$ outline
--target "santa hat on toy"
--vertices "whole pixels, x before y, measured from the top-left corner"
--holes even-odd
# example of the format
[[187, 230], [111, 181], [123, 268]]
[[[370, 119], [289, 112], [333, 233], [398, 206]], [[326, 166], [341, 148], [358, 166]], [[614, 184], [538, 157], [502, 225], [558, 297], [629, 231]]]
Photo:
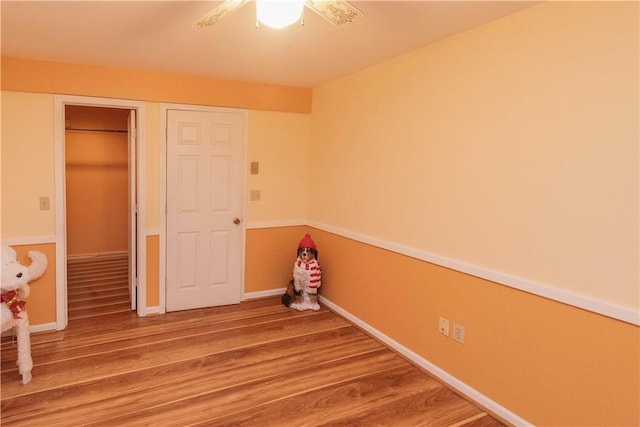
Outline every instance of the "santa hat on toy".
[[309, 248], [313, 250], [317, 251], [316, 245], [315, 244], [310, 235], [310, 234], [306, 233], [304, 237], [299, 243], [298, 248], [300, 249], [305, 248]]

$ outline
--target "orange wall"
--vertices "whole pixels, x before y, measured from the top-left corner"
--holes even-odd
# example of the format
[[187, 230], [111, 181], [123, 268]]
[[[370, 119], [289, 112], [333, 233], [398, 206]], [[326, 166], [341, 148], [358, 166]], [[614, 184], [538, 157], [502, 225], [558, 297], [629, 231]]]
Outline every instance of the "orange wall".
[[[304, 226], [295, 226], [291, 227], [285, 227], [250, 229], [246, 231], [245, 278], [245, 293], [271, 290], [285, 287], [292, 278], [293, 266], [299, 241], [303, 238], [308, 228]], [[318, 257], [322, 259], [321, 252]]]
[[90, 96], [141, 100], [146, 101], [208, 105], [299, 113], [309, 113], [311, 106], [311, 89], [224, 80], [193, 75], [186, 75], [88, 65], [60, 63], [2, 56], [1, 66], [2, 86], [3, 90]]
[[97, 107], [73, 105], [65, 105], [65, 128], [99, 129], [128, 131], [128, 119], [130, 111], [126, 109]]
[[159, 236], [155, 235], [146, 237], [146, 307], [155, 307], [160, 304], [159, 293], [160, 288], [159, 277], [160, 268], [159, 259]]
[[[123, 133], [67, 130], [65, 137], [66, 171], [67, 256], [88, 255], [128, 251], [128, 191], [128, 133]], [[65, 116], [67, 128], [80, 129], [126, 130], [128, 111], [102, 108], [69, 108]]]
[[[526, 420], [540, 426], [640, 426], [640, 366], [637, 361], [640, 350], [640, 331], [638, 327], [425, 262], [312, 228], [311, 233], [319, 250], [323, 276], [321, 292], [324, 297]], [[465, 343], [461, 345], [437, 331], [439, 315], [465, 327]]]

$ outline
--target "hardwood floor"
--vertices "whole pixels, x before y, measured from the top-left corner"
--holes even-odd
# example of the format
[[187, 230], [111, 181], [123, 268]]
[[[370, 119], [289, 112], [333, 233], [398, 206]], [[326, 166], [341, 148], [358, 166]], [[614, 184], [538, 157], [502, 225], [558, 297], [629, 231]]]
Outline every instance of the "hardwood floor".
[[244, 302], [238, 305], [178, 312], [140, 318], [129, 310], [74, 318], [63, 332], [32, 334], [33, 381], [22, 386], [15, 364], [16, 350], [9, 341], [2, 344], [1, 421], [3, 426], [101, 425], [208, 426], [388, 425], [393, 426], [498, 426], [502, 424], [339, 316], [323, 307], [319, 312], [298, 312], [281, 306], [277, 297]]
[[128, 257], [124, 256], [85, 261], [78, 261], [68, 262], [67, 271], [68, 301], [68, 310], [69, 321], [112, 313], [124, 313], [131, 310], [128, 287]]

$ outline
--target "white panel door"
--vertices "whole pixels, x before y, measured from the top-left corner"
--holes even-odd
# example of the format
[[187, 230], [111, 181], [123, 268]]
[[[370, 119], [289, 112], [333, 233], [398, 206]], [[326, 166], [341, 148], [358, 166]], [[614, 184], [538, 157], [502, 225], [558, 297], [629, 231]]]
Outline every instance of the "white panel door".
[[171, 311], [239, 303], [241, 299], [243, 284], [244, 227], [241, 220], [243, 216], [243, 186], [245, 131], [245, 111], [200, 111], [168, 110], [167, 125], [167, 260], [166, 310]]

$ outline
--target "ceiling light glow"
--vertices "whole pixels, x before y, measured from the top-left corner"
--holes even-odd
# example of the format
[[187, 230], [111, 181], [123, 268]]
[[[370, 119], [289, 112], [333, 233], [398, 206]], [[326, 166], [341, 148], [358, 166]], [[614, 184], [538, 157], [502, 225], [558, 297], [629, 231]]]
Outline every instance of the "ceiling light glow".
[[257, 0], [256, 2], [257, 18], [259, 22], [273, 28], [279, 29], [292, 24], [301, 19], [302, 13], [304, 6], [304, 0]]

